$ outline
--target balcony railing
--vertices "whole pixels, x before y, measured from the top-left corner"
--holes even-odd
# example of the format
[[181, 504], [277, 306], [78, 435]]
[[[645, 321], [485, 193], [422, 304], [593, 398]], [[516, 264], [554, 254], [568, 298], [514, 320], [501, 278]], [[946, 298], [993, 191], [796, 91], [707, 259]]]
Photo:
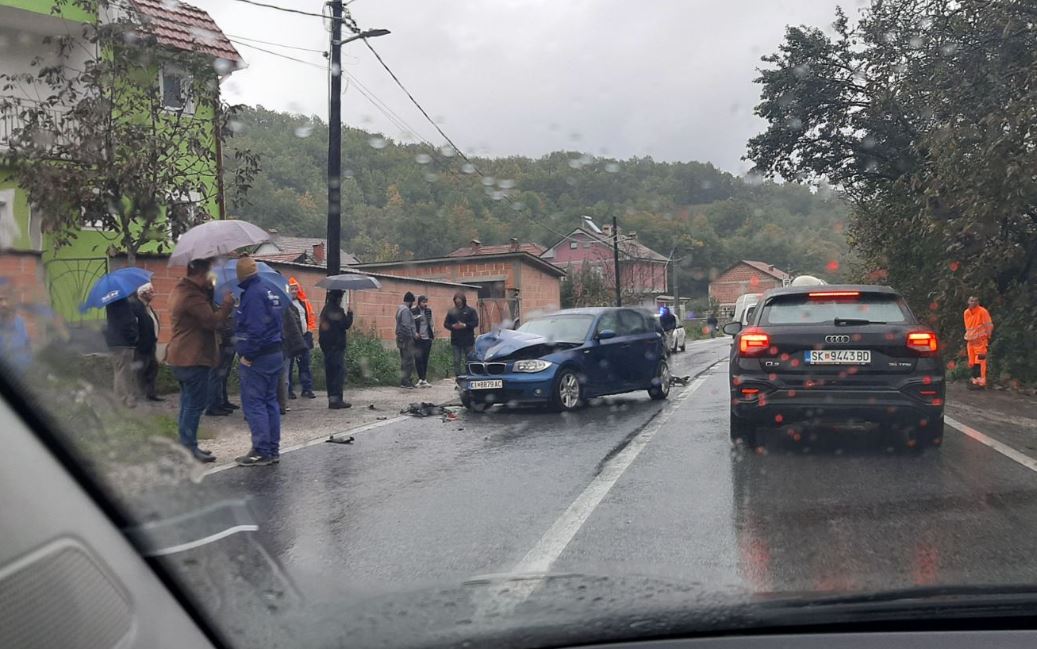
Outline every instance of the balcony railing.
[[[38, 107], [40, 103], [30, 99], [0, 96], [0, 150], [9, 148], [12, 137], [27, 125], [21, 113], [25, 108]], [[47, 123], [45, 127], [47, 131], [58, 134], [59, 139], [69, 138], [72, 129], [71, 118], [66, 109], [50, 107], [45, 107], [45, 111]]]

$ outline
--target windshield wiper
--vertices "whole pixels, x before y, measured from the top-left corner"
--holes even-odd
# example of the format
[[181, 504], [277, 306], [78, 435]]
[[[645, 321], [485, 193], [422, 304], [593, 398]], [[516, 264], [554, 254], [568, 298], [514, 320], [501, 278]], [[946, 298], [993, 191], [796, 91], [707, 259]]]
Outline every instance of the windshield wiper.
[[834, 318], [834, 326], [852, 326], [876, 324], [887, 324], [887, 322], [881, 321], [873, 321], [864, 319], [840, 318]]

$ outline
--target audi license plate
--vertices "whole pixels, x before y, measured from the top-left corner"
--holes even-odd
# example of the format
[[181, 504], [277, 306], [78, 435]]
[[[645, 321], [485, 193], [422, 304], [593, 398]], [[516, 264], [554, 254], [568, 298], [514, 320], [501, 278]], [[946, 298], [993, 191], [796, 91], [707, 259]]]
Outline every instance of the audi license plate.
[[503, 380], [474, 380], [469, 382], [468, 385], [469, 389], [474, 390], [499, 389], [503, 388]]
[[871, 350], [809, 350], [805, 352], [805, 363], [812, 365], [866, 365], [871, 363]]

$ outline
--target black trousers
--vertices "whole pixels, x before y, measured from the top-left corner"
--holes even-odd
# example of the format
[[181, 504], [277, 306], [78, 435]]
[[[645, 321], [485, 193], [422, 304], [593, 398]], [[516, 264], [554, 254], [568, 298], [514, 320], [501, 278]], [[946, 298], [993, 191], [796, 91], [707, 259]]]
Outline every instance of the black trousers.
[[137, 374], [139, 388], [142, 395], [146, 397], [156, 397], [156, 381], [159, 368], [158, 362], [154, 350], [147, 352], [135, 351], [135, 367]]
[[345, 364], [345, 350], [330, 350], [322, 348], [327, 388], [329, 403], [343, 402], [343, 393], [346, 369]]
[[419, 380], [427, 380], [427, 373], [428, 365], [432, 343], [432, 340], [419, 340], [416, 344], [416, 348], [415, 359], [416, 369]]

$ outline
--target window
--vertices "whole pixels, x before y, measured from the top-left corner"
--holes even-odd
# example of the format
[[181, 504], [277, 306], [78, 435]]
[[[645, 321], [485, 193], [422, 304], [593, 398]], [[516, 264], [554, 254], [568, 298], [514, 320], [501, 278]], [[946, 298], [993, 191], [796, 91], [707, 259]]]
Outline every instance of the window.
[[601, 315], [595, 330], [596, 334], [606, 330], [616, 331], [618, 334], [618, 319], [615, 311], [609, 311]]
[[166, 110], [182, 112], [186, 114], [193, 114], [194, 106], [190, 99], [190, 92], [191, 78], [181, 71], [166, 66], [160, 72], [159, 80], [161, 92], [162, 105]]
[[642, 315], [636, 311], [625, 309], [618, 312], [618, 327], [617, 334], [621, 336], [636, 335], [646, 333], [649, 331]]
[[574, 241], [575, 242], [570, 242], [570, 249], [578, 249], [579, 247], [579, 243]]

